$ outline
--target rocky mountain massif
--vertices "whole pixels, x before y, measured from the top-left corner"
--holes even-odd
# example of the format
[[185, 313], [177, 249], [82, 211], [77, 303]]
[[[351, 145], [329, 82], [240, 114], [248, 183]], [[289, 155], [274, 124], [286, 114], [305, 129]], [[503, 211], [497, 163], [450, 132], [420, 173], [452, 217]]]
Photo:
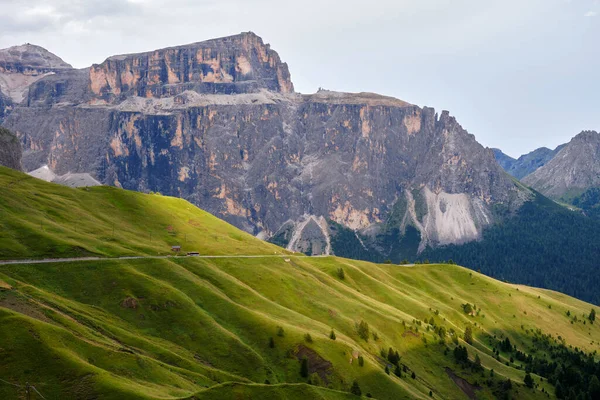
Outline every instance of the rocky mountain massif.
[[353, 94], [322, 91], [309, 96], [295, 93], [287, 65], [280, 60], [278, 54], [253, 33], [244, 34], [145, 53], [116, 56], [85, 69], [71, 69], [52, 58], [59, 67], [47, 72], [27, 63], [31, 58], [25, 50], [18, 59], [22, 70], [8, 69], [12, 81], [24, 82], [31, 70], [46, 75], [29, 83], [22, 102], [13, 93], [11, 106], [5, 109], [3, 124], [16, 132], [24, 147], [23, 166], [28, 172], [46, 165], [56, 174], [88, 173], [102, 183], [145, 192], [153, 191], [182, 197], [247, 231], [266, 239], [270, 238], [292, 249], [314, 254], [336, 252], [335, 234], [351, 235], [365, 248], [385, 256], [392, 250], [381, 238], [393, 231], [397, 238], [416, 231], [415, 250], [452, 243], [462, 243], [480, 238], [484, 227], [494, 223], [496, 206], [515, 211], [531, 194], [513, 181], [495, 161], [493, 151], [483, 148], [449, 113], [416, 106], [396, 99], [368, 93]]

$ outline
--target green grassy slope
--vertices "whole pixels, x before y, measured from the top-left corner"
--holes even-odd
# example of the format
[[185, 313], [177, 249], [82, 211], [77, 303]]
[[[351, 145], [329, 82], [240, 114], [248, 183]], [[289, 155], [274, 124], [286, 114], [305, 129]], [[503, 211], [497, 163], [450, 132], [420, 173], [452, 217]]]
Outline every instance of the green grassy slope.
[[[525, 372], [520, 361], [510, 362], [511, 353], [501, 352], [498, 360], [492, 356], [498, 340], [508, 337], [520, 349], [541, 358], [547, 356], [543, 350], [534, 351], [540, 332], [590, 353], [600, 348], [600, 325], [582, 322], [592, 306], [559, 293], [503, 283], [454, 265], [421, 265], [413, 267], [381, 265], [338, 258], [289, 256], [278, 258], [185, 258], [81, 261], [66, 263], [0, 265], [0, 398], [25, 398], [23, 389], [12, 385], [32, 384], [48, 399], [213, 399], [217, 398], [304, 399], [350, 399], [352, 382], [357, 381], [363, 394], [380, 399], [431, 398], [459, 399], [468, 397], [451, 376], [482, 400], [500, 397], [501, 382], [510, 377], [514, 385], [507, 395], [525, 399], [547, 398], [542, 390], [554, 393], [552, 386], [533, 373], [537, 389], [523, 387]], [[272, 254], [282, 250], [263, 243], [188, 205], [180, 220], [172, 217], [168, 223], [202, 239], [203, 252], [228, 252]], [[25, 180], [38, 189], [35, 197], [45, 198], [46, 213], [58, 217], [61, 203], [70, 202], [70, 210], [89, 220], [108, 218], [112, 215], [96, 208], [78, 209], [80, 205], [133, 197], [138, 204], [187, 203], [158, 196], [148, 196], [109, 189], [71, 191]], [[484, 368], [481, 372], [457, 363], [451, 351], [456, 347], [451, 335], [435, 335], [438, 327], [455, 330], [458, 344], [466, 346], [471, 360], [478, 356]], [[0, 225], [25, 226], [34, 205], [23, 188], [23, 209], [10, 202], [13, 212], [0, 214]], [[135, 233], [121, 237], [105, 254], [116, 255], [149, 251], [137, 245]], [[394, 367], [379, 354], [391, 347], [401, 355], [400, 366], [405, 368], [401, 378], [393, 375]], [[57, 228], [47, 243], [64, 243], [75, 233]], [[103, 239], [90, 234], [76, 239], [92, 249], [103, 245]], [[465, 343], [461, 337], [467, 326], [473, 330], [473, 345]], [[152, 220], [139, 222], [140, 226], [153, 225], [162, 211], [151, 208]], [[361, 338], [357, 326], [361, 321], [369, 325], [369, 335]], [[467, 316], [461, 306], [465, 303], [475, 304], [477, 312]], [[4, 205], [17, 184], [0, 194]], [[301, 376], [301, 361], [307, 359], [308, 378]], [[3, 235], [0, 251], [13, 244]], [[185, 224], [191, 217], [199, 222], [191, 229]], [[167, 232], [161, 246], [170, 244]], [[333, 328], [336, 341], [328, 336]], [[384, 371], [389, 364], [392, 374]]]
[[199, 251], [205, 254], [265, 254], [284, 253], [280, 248], [258, 240], [209, 214], [180, 199], [158, 195], [149, 195], [107, 187], [73, 189], [41, 181], [4, 167], [0, 167], [0, 259], [80, 257], [87, 256], [162, 255], [171, 253], [171, 245], [182, 245], [182, 251]]

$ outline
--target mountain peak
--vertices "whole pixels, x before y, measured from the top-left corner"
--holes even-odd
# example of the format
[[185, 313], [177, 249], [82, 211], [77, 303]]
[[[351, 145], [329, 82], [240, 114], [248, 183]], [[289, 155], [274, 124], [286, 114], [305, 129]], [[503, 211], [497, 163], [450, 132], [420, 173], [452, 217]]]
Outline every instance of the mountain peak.
[[257, 35], [251, 32], [246, 32], [235, 35], [140, 53], [111, 56], [101, 64], [91, 66], [90, 77], [92, 92], [106, 101], [118, 100], [125, 95], [133, 95], [149, 98], [160, 98], [176, 95], [188, 90], [209, 94], [227, 94], [256, 93], [263, 89], [283, 93], [293, 93], [294, 89], [287, 64], [282, 62], [278, 54]]
[[524, 182], [547, 196], [557, 199], [561, 199], [572, 196], [588, 188], [600, 185], [600, 164], [598, 160], [600, 156], [600, 135], [596, 131], [586, 130], [575, 136], [566, 146], [557, 148], [558, 152], [552, 160], [525, 178]]
[[59, 69], [72, 69], [71, 65], [65, 62], [59, 57], [42, 47], [34, 44], [26, 43], [26, 44], [15, 46], [0, 50], [0, 70], [9, 70], [14, 69], [19, 70], [23, 68], [34, 69], [61, 70]]

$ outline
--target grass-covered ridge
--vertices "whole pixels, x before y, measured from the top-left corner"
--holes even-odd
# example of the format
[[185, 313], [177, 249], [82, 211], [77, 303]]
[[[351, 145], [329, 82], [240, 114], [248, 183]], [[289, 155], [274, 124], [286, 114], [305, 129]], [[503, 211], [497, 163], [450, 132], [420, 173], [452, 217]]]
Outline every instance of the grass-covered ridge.
[[89, 188], [73, 189], [45, 182], [0, 166], [0, 259], [81, 257], [86, 256], [108, 256], [159, 255], [170, 254], [172, 245], [182, 245], [182, 252], [197, 251], [203, 254], [265, 254], [284, 253], [280, 248], [261, 241], [181, 199], [158, 195], [148, 195], [105, 186]]
[[[230, 246], [240, 246], [233, 254], [267, 254], [265, 258], [186, 258], [82, 261], [65, 263], [0, 265], [0, 380], [17, 385], [32, 384], [48, 399], [204, 399], [227, 398], [290, 399], [353, 399], [353, 387], [378, 399], [445, 398], [453, 399], [467, 398], [467, 392], [485, 400], [505, 396], [527, 399], [547, 398], [542, 391], [554, 394], [554, 386], [533, 371], [534, 390], [523, 385], [528, 363], [517, 359], [517, 350], [541, 360], [550, 358], [552, 351], [540, 345], [541, 335], [552, 335], [547, 341], [558, 348], [560, 341], [589, 353], [599, 350], [600, 325], [588, 322], [591, 305], [554, 292], [503, 283], [454, 265], [421, 265], [413, 267], [371, 263], [331, 257], [270, 256], [281, 249], [260, 242], [205, 213], [190, 208], [198, 220], [197, 229], [208, 226], [201, 251], [228, 253]], [[117, 190], [50, 192], [64, 190], [44, 184], [35, 196], [47, 199], [45, 212], [56, 216], [51, 203], [87, 204], [76, 195], [128, 196]], [[133, 234], [122, 237], [107, 254], [144, 253], [127, 241]], [[0, 382], [0, 399], [24, 396], [23, 389]], [[156, 196], [134, 194], [139, 202], [178, 201]], [[2, 214], [0, 222], [21, 226], [16, 214]], [[465, 362], [453, 355], [458, 346], [466, 346], [469, 361]], [[51, 239], [59, 244], [73, 232], [57, 230]], [[500, 343], [507, 338], [518, 350], [502, 348]], [[84, 243], [102, 243], [104, 239], [89, 235]], [[463, 341], [466, 330], [472, 330], [472, 344]], [[89, 218], [96, 218], [94, 209], [86, 209]], [[0, 241], [2, 251], [12, 242]], [[478, 358], [483, 368], [472, 366]], [[215, 239], [212, 230], [223, 233]], [[169, 245], [167, 232], [163, 245]]]

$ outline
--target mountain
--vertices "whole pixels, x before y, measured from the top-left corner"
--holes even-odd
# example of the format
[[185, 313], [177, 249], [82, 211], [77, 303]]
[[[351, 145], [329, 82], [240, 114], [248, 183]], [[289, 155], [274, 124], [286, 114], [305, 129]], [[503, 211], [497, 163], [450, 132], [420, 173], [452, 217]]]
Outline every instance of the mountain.
[[566, 145], [562, 144], [553, 150], [543, 147], [537, 149], [527, 154], [520, 156], [517, 160], [505, 154], [499, 149], [493, 149], [496, 159], [505, 171], [518, 179], [521, 179], [532, 173], [550, 161]]
[[591, 188], [600, 186], [600, 135], [594, 131], [584, 131], [573, 138], [565, 147], [561, 149], [555, 157], [544, 166], [525, 178], [523, 182], [549, 197], [566, 201], [570, 200]]
[[[30, 263], [25, 260], [0, 266], [0, 398], [25, 398], [26, 383], [46, 399], [207, 399], [224, 398], [299, 399], [353, 399], [357, 393], [378, 399], [490, 399], [501, 398], [542, 399], [566, 392], [583, 399], [596, 397], [594, 382], [600, 365], [595, 355], [600, 348], [600, 329], [591, 305], [556, 292], [501, 282], [455, 265], [407, 265], [377, 264], [334, 257], [308, 257], [287, 252], [237, 229], [181, 199], [104, 187], [74, 189], [49, 183], [0, 166], [0, 205], [0, 255], [4, 258], [109, 257]], [[156, 257], [170, 252], [177, 243], [186, 251], [222, 257]], [[124, 259], [119, 256], [137, 256], [141, 259]]]
[[295, 94], [288, 67], [263, 39], [252, 33], [243, 34], [144, 53], [108, 57], [103, 63], [79, 70], [63, 69], [30, 84], [27, 98], [13, 107], [3, 124], [16, 132], [24, 146], [23, 165], [28, 172], [46, 165], [57, 174], [87, 173], [102, 183], [143, 192], [152, 191], [182, 197], [248, 232], [295, 250], [313, 254], [338, 253], [342, 235], [366, 235], [379, 258], [389, 256], [388, 243], [379, 239], [392, 230], [402, 237], [416, 229], [419, 236], [415, 251], [446, 244], [463, 243], [481, 238], [483, 229], [496, 221], [493, 209], [500, 205], [515, 212], [532, 194], [512, 181], [495, 161], [492, 151], [481, 146], [447, 111], [437, 114], [432, 108], [418, 107], [401, 100], [370, 93], [341, 93], [323, 90], [311, 95]]
[[4, 128], [0, 127], [0, 166], [3, 166], [18, 170], [22, 169], [21, 168], [21, 161], [22, 153], [21, 146], [17, 138], [13, 133], [8, 130]]
[[4, 117], [7, 112], [11, 110], [14, 105], [19, 103], [28, 97], [28, 90], [31, 85], [46, 76], [72, 69], [72, 66], [66, 63], [60, 58], [41, 47], [30, 44], [20, 45], [0, 50], [0, 120]]

